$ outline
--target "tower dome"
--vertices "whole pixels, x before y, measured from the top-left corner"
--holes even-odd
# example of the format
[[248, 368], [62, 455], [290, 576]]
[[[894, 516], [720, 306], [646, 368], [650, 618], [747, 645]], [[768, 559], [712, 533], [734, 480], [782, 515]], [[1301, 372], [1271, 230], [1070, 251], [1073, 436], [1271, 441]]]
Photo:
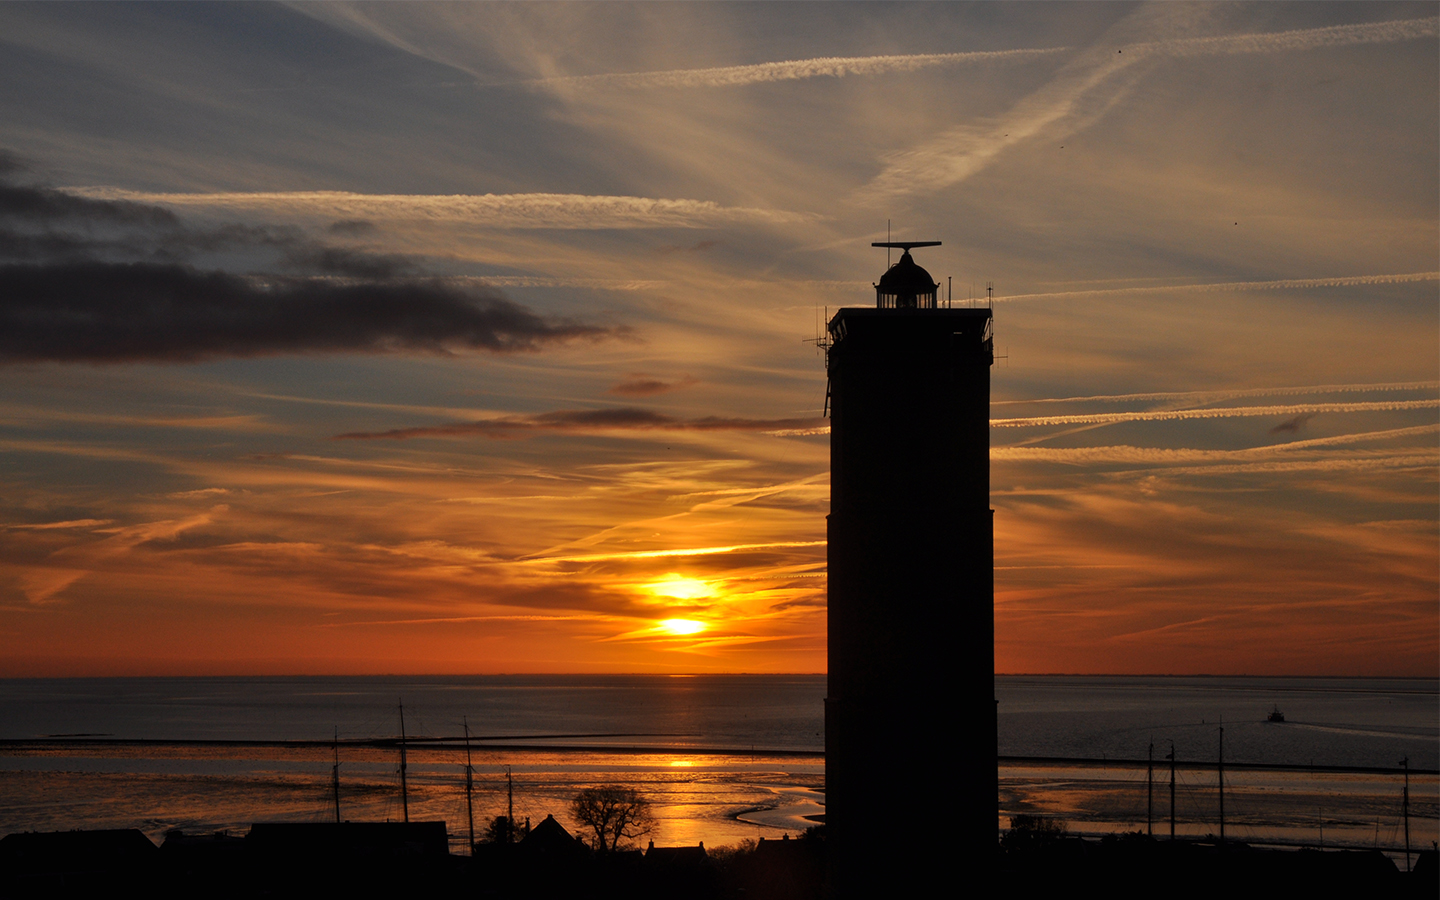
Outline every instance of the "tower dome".
[[937, 246], [941, 242], [886, 242], [873, 244], [871, 246], [899, 247], [904, 251], [899, 261], [888, 269], [874, 286], [877, 292], [877, 307], [897, 309], [932, 309], [937, 307], [936, 300], [938, 285], [924, 268], [915, 263], [909, 251], [912, 247], [927, 246]]

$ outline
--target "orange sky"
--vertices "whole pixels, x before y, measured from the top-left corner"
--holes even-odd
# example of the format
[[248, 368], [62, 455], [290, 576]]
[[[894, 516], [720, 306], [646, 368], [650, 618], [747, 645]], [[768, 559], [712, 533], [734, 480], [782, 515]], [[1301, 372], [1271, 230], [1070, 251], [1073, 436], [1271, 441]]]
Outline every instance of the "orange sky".
[[992, 374], [997, 666], [1000, 672], [1433, 675], [1440, 666], [1440, 382], [1438, 27], [1433, 4], [1065, 4], [941, 5], [0, 5], [0, 239], [0, 676], [113, 674], [824, 671], [828, 443], [823, 362], [809, 343], [828, 309], [872, 303], [886, 236], [945, 242], [916, 257], [964, 303], [993, 281], [999, 361]]

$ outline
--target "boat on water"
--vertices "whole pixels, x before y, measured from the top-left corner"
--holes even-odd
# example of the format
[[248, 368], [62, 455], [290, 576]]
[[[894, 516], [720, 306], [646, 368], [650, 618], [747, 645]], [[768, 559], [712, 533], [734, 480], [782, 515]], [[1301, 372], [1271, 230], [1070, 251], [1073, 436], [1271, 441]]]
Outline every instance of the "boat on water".
[[1283, 713], [1279, 710], [1278, 705], [1275, 705], [1272, 711], [1267, 717], [1266, 721], [1272, 723], [1283, 723], [1286, 721]]

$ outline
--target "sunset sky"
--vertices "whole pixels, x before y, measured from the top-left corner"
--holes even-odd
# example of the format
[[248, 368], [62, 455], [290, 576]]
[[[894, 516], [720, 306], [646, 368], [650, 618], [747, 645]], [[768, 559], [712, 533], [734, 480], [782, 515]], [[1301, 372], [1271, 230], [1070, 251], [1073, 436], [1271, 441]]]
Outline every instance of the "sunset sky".
[[963, 304], [993, 284], [998, 362], [992, 373], [997, 665], [999, 672], [1434, 675], [1440, 665], [1440, 272], [1440, 38], [1436, 3], [1213, 4], [0, 4], [0, 675], [824, 671], [828, 443], [823, 360], [813, 343], [828, 309], [873, 305], [886, 237], [944, 242], [915, 256]]

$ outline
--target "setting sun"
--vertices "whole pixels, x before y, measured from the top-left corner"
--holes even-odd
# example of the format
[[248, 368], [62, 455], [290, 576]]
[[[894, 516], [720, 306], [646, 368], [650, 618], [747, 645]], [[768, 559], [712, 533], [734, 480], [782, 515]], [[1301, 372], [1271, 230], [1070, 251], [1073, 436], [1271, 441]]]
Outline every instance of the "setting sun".
[[675, 635], [689, 635], [698, 633], [706, 629], [706, 625], [699, 621], [684, 619], [668, 619], [659, 623], [663, 629]]

